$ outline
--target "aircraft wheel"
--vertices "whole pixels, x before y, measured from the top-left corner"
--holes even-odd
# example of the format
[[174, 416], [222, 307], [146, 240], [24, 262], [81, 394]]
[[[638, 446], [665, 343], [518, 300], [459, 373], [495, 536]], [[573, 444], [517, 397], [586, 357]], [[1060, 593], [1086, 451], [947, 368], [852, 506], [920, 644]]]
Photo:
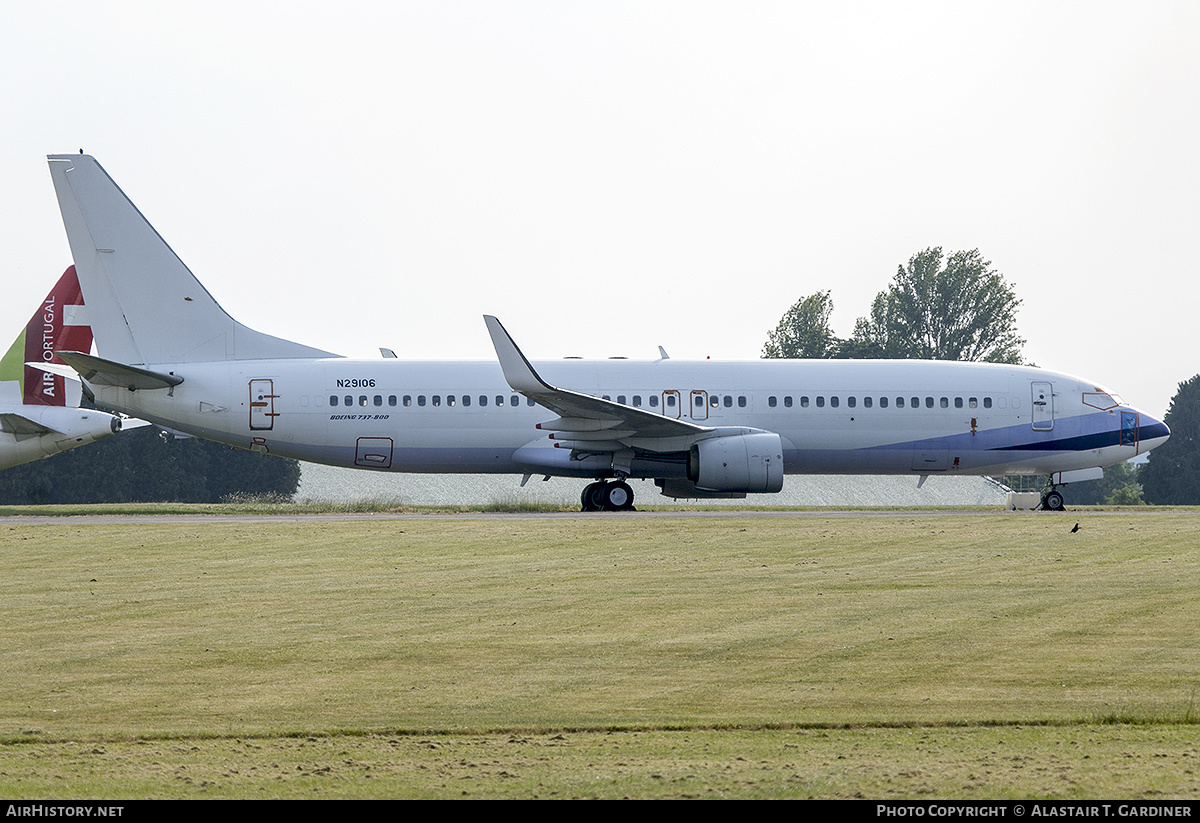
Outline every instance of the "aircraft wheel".
[[582, 511], [587, 512], [600, 511], [602, 506], [598, 493], [605, 484], [601, 482], [595, 482], [585, 486], [581, 494], [581, 501]]
[[621, 511], [633, 509], [633, 490], [624, 480], [605, 484], [599, 496], [603, 503], [603, 509], [611, 511]]
[[1052, 491], [1047, 493], [1043, 499], [1043, 507], [1050, 511], [1062, 511], [1064, 508], [1064, 502], [1063, 495], [1057, 491]]

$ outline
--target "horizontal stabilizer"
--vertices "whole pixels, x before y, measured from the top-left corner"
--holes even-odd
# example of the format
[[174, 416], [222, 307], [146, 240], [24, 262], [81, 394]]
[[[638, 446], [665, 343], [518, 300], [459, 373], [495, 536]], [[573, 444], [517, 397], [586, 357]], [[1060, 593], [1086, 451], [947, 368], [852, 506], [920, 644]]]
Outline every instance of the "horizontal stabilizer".
[[72, 367], [59, 363], [48, 363], [36, 361], [26, 361], [24, 366], [76, 381], [80, 380], [79, 373]]
[[15, 413], [0, 413], [0, 431], [20, 436], [33, 436], [51, 433], [55, 431], [22, 415]]
[[170, 374], [165, 374], [114, 362], [90, 355], [77, 352], [56, 352], [59, 358], [75, 369], [86, 383], [93, 384], [115, 386], [135, 390], [168, 388], [183, 383], [183, 378]]

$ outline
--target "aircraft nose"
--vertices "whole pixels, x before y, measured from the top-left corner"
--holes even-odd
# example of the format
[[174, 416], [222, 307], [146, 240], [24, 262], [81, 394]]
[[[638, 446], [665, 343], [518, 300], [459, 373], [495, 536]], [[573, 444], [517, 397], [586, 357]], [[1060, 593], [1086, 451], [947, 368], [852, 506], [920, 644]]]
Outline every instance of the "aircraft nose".
[[1139, 411], [1139, 440], [1142, 451], [1147, 451], [1163, 444], [1170, 436], [1170, 429], [1166, 424], [1152, 416]]

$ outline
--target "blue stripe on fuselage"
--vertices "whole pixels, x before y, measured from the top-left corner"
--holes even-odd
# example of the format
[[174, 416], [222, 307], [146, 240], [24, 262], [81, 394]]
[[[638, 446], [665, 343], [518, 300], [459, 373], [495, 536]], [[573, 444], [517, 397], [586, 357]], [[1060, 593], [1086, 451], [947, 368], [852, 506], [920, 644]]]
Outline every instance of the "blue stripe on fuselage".
[[[1055, 436], [1055, 431], [1033, 432], [1030, 423], [998, 428], [875, 446], [869, 448], [894, 450], [899, 448], [942, 449], [963, 452], [1008, 451], [1065, 452], [1092, 450], [1120, 444], [1119, 418], [1106, 412], [1057, 418], [1055, 424], [1060, 433], [1066, 428], [1074, 431], [1068, 436]], [[1138, 433], [1140, 440], [1167, 436], [1166, 426], [1156, 421], [1156, 425], [1139, 426]]]

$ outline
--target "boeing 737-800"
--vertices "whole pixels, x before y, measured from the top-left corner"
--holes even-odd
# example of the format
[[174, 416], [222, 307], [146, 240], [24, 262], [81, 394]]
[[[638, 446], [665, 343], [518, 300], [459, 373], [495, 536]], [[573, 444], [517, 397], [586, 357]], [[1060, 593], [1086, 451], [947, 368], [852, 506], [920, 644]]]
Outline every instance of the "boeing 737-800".
[[57, 362], [53, 352], [60, 349], [91, 349], [92, 337], [83, 313], [84, 306], [75, 271], [72, 266], [65, 271], [0, 362], [0, 470], [54, 455], [95, 441], [121, 430], [121, 419], [93, 409], [78, 408], [82, 393], [80, 382], [74, 374], [68, 377], [45, 372], [25, 363], [50, 364]]
[[372, 360], [350, 359], [251, 330], [226, 314], [94, 159], [83, 155], [55, 155], [48, 158], [69, 242], [89, 310], [98, 353], [62, 352], [104, 406], [183, 432], [259, 452], [338, 466], [384, 471], [569, 476], [593, 480], [581, 493], [584, 510], [631, 508], [633, 495], [628, 479], [653, 479], [664, 495], [683, 498], [733, 497], [781, 491], [786, 473], [1050, 475], [1045, 507], [1062, 508], [1059, 484], [1100, 475], [1101, 467], [1127, 460], [1166, 441], [1168, 428], [1095, 382], [1036, 368], [963, 362], [818, 360], [704, 361], [562, 361], [530, 364], [497, 318], [485, 317], [498, 360], [473, 362], [417, 362], [388, 356]]

